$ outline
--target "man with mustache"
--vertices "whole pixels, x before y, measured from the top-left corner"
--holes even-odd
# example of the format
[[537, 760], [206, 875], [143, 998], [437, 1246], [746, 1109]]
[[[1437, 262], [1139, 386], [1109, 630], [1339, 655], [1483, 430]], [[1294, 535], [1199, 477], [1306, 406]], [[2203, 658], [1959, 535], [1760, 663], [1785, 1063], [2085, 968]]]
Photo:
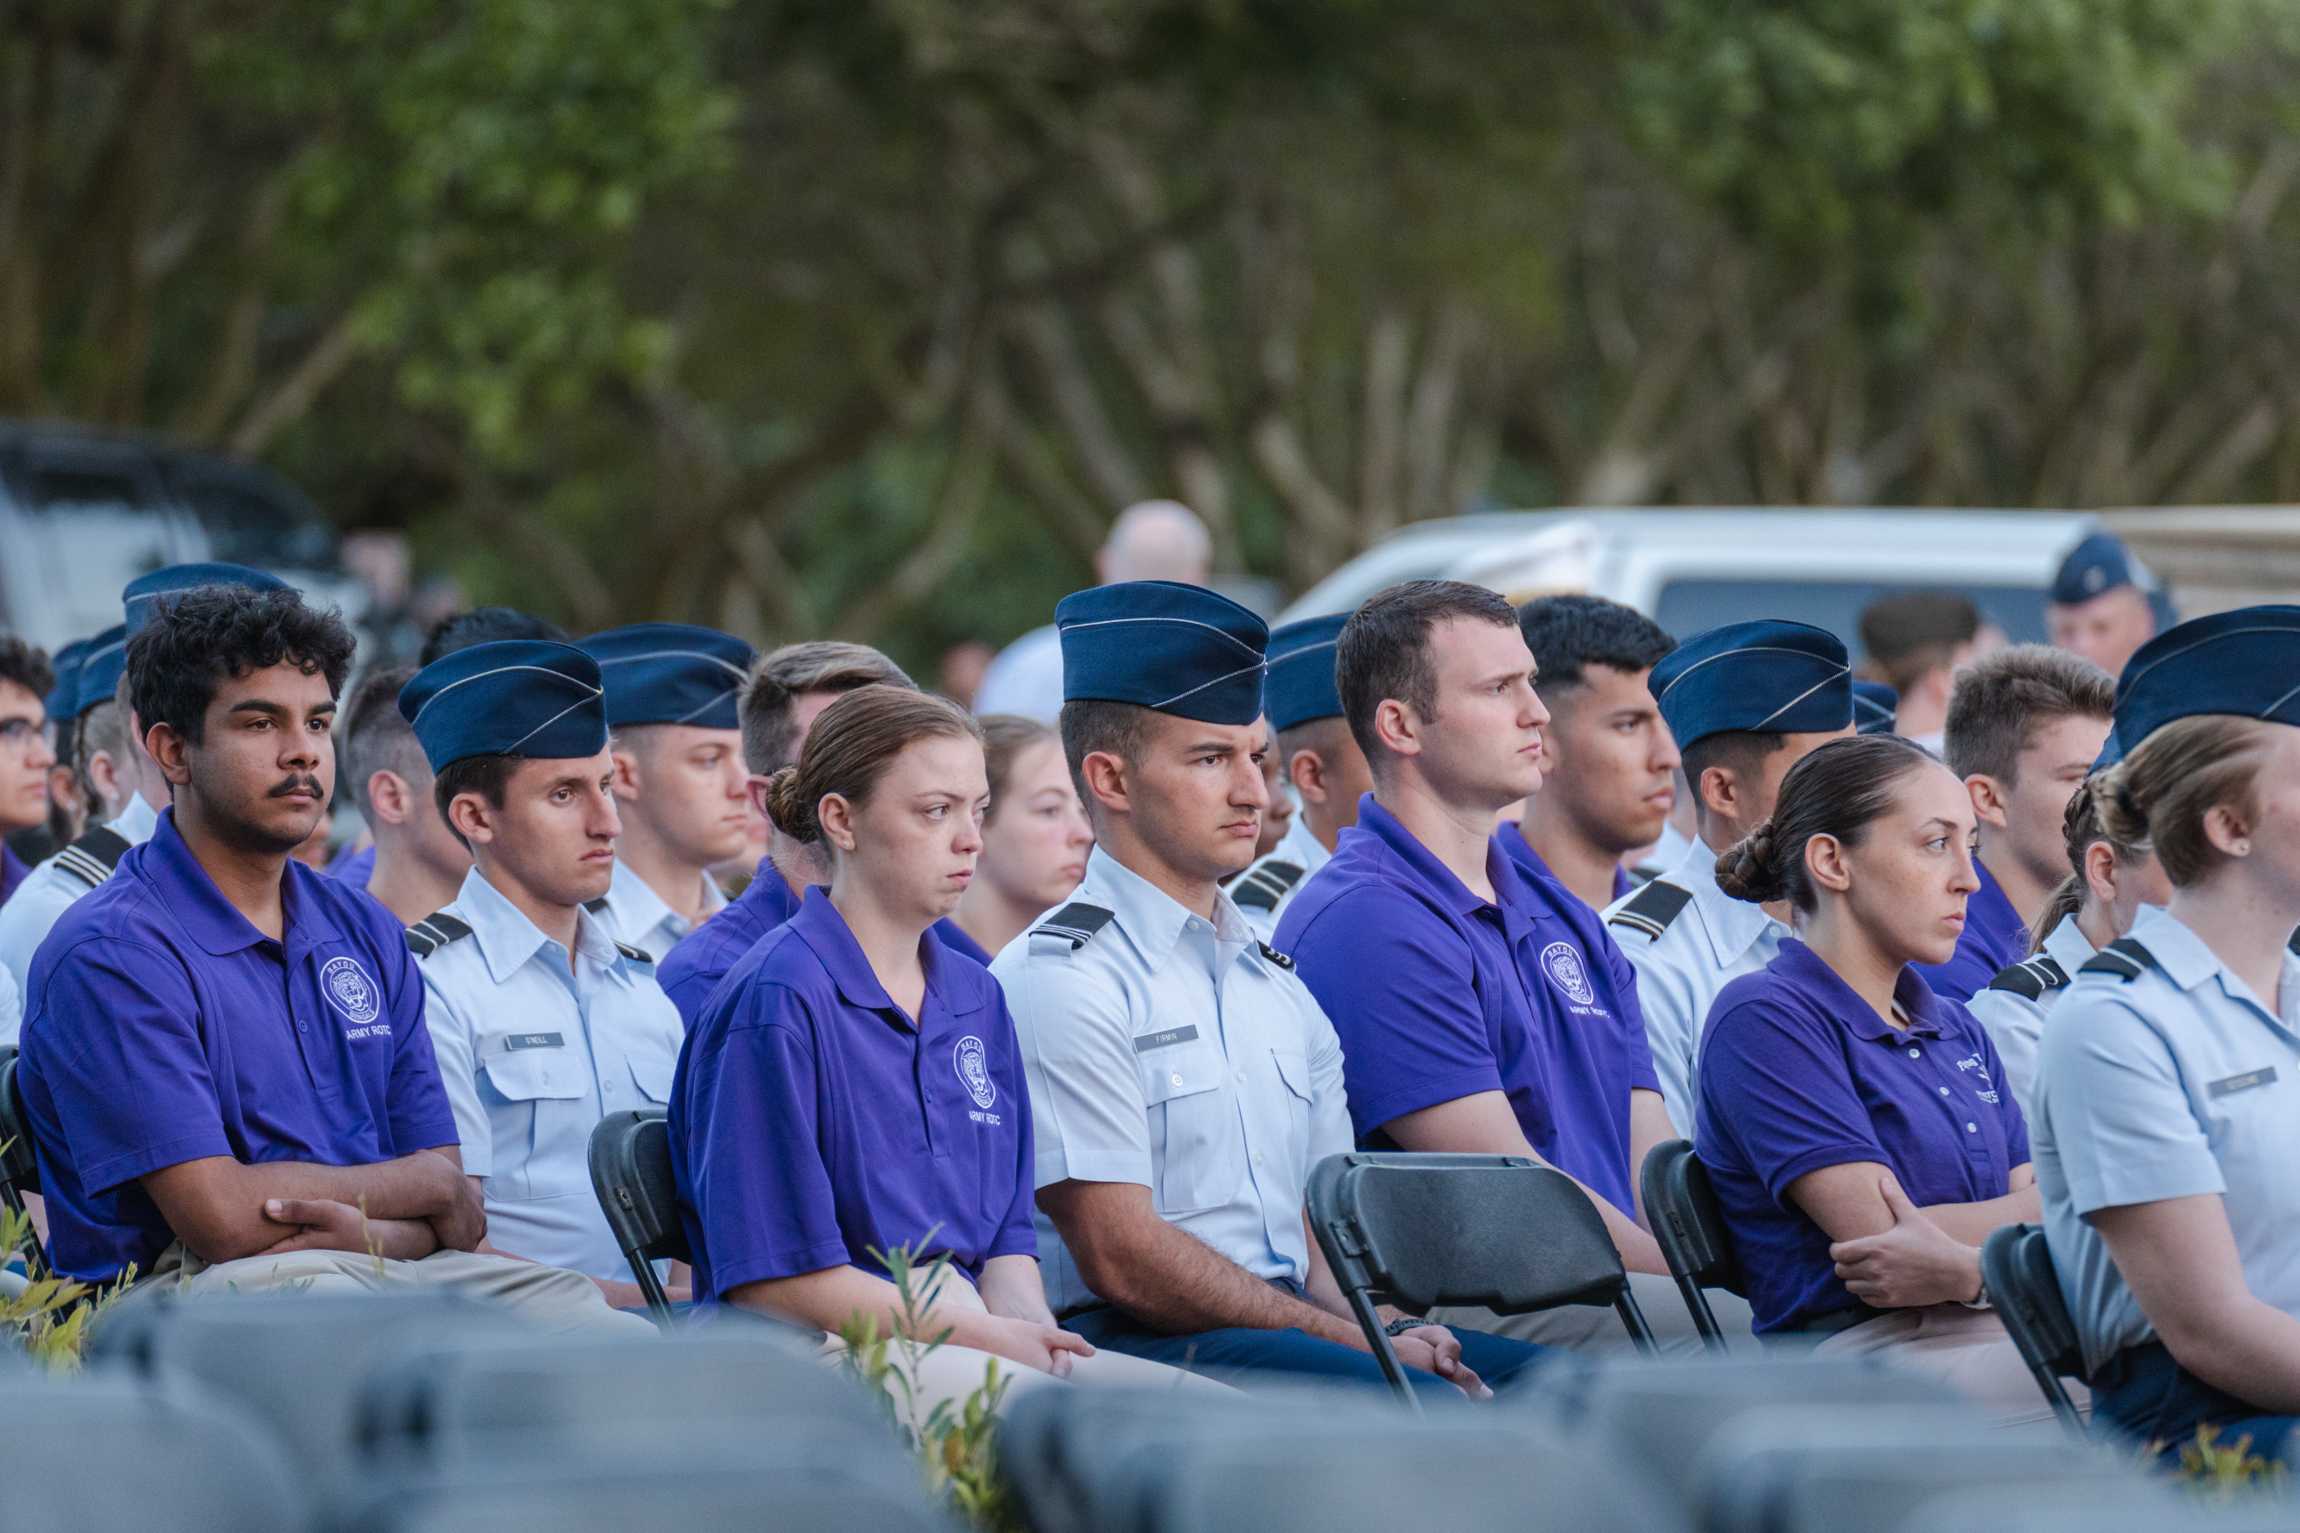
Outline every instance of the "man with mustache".
[[437, 1284], [508, 1301], [559, 1327], [644, 1324], [609, 1310], [588, 1281], [573, 1273], [473, 1253], [485, 1235], [485, 1212], [461, 1165], [457, 1131], [423, 1021], [423, 994], [401, 930], [375, 901], [290, 860], [323, 813], [335, 773], [331, 726], [354, 641], [338, 616], [309, 609], [295, 593], [204, 586], [154, 600], [129, 650], [130, 706], [171, 797], [150, 838], [60, 920], [33, 960], [19, 1076], [46, 1197], [52, 1259], [61, 1273], [97, 1284], [126, 1275], [190, 1293], [297, 1286], [359, 1290]]
[[474, 645], [427, 666], [403, 687], [397, 703], [428, 759], [437, 811], [474, 860], [453, 902], [408, 928], [426, 992], [426, 1018], [463, 1149], [463, 1170], [483, 1189], [492, 1249], [584, 1272], [619, 1306], [644, 1303], [593, 1192], [586, 1161], [590, 1133], [609, 1112], [666, 1105], [684, 1029], [644, 950], [614, 941], [607, 920], [592, 907], [610, 886], [621, 825], [599, 666], [582, 649], [541, 640]]

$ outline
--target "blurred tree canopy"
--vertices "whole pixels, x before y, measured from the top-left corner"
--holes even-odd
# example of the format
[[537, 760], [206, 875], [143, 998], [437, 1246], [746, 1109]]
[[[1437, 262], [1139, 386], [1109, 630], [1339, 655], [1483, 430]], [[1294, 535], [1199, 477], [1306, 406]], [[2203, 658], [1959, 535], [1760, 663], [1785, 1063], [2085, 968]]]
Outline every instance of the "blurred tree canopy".
[[2300, 497], [2294, 21], [2257, 0], [1635, 0], [1502, 6], [1469, 0], [729, 0], [18, 0], [0, 9], [0, 410], [149, 427], [263, 456], [307, 485], [345, 526], [409, 526], [431, 565], [581, 627], [651, 615], [719, 622], [766, 641], [837, 632], [919, 661], [959, 637], [1000, 640], [1045, 618], [1126, 501], [1172, 494], [1208, 517], [1226, 565], [1298, 588], [1401, 522], [1491, 504], [1764, 502], [2082, 504]]

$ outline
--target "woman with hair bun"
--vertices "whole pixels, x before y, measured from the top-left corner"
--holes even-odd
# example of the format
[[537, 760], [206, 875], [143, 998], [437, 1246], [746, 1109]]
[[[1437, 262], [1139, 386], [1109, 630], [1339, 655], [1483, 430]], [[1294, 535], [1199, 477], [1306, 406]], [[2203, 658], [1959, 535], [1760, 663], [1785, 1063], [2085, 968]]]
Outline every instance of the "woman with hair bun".
[[2024, 1123], [1985, 1031], [1962, 1006], [1936, 995], [1910, 966], [1944, 962], [1955, 949], [1974, 889], [1975, 812], [1963, 784], [1925, 749], [1894, 735], [1837, 740], [1817, 748], [1785, 775], [1772, 817], [1717, 861], [1718, 884], [1730, 896], [1752, 902], [1787, 901], [1798, 932], [1765, 968], [1727, 984], [1710, 1010], [1701, 1045], [1695, 1141], [1730, 1227], [1760, 1335], [1804, 1335], [1828, 1353], [1889, 1352], [1893, 1361], [1942, 1375], [2006, 1422], [2049, 1419], [2049, 1410], [1996, 1317], [1986, 1312], [1978, 1248], [1992, 1230], [2039, 1213]]
[[949, 1260], [940, 1288], [922, 1295], [922, 1339], [948, 1332], [925, 1386], [939, 1396], [980, 1385], [987, 1353], [1006, 1360], [1017, 1383], [1069, 1377], [1074, 1369], [1178, 1377], [1154, 1364], [1098, 1355], [1082, 1338], [1057, 1326], [1047, 1306], [1034, 1252], [1031, 1111], [1012, 1021], [996, 980], [927, 933], [957, 905], [974, 877], [988, 792], [980, 727], [953, 703], [909, 690], [873, 684], [839, 697], [813, 724], [799, 762], [771, 779], [767, 810], [783, 834], [828, 853], [830, 885], [809, 888], [797, 913], [751, 948], [713, 991], [682, 1049], [667, 1116], [682, 1222], [694, 1251], [696, 1301], [759, 1310], [833, 1334], [859, 1316], [885, 1336], [906, 1329], [903, 1307], [883, 1254], [907, 1245], [921, 1274], [935, 1256]]
[[2181, 624], [2138, 650], [2121, 681], [2115, 736], [2127, 749], [2101, 782], [2104, 830], [2120, 840], [2152, 845], [2172, 889], [2164, 908], [2142, 908], [2128, 933], [2083, 966], [2058, 1003], [2043, 1037], [2036, 1095], [2037, 1161], [2049, 1246], [2080, 1340], [2099, 1421], [2170, 1454], [2195, 1445], [2201, 1427], [2274, 1462], [2300, 1416], [2300, 962], [2289, 948], [2300, 910], [2300, 607], [2255, 607]]
[[1988, 1032], [2004, 1062], [2009, 1086], [2026, 1116], [2032, 1114], [2039, 1048], [2046, 1016], [2075, 975], [2097, 951], [2129, 932], [2143, 905], [2165, 905], [2171, 891], [2157, 857], [2145, 841], [2123, 841], [2104, 827], [2102, 777], [2096, 773], [2077, 788], [2064, 812], [2064, 841], [2071, 874], [2053, 892], [2031, 932], [2029, 957], [2003, 971], [1966, 1004]]

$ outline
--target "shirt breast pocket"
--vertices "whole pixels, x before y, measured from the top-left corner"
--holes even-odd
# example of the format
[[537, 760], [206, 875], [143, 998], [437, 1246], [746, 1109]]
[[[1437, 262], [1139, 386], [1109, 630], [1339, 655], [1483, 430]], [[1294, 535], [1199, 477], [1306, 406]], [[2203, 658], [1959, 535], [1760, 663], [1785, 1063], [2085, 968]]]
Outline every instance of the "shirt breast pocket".
[[587, 1142], [589, 1111], [592, 1086], [588, 1069], [560, 1033], [483, 1036], [479, 1041], [477, 1062], [494, 1139], [489, 1196], [512, 1199], [559, 1195], [571, 1164], [574, 1173], [587, 1174], [581, 1148], [569, 1149], [576, 1136]]
[[1239, 1182], [1241, 1144], [1231, 1094], [1223, 1089], [1225, 1063], [1219, 1051], [1206, 1041], [1148, 1048], [1138, 1053], [1137, 1062], [1147, 1107], [1156, 1209], [1163, 1216], [1180, 1216], [1217, 1207], [1230, 1201]]
[[646, 1104], [658, 1107], [668, 1106], [676, 1067], [676, 1055], [648, 1052], [635, 1052], [629, 1056], [629, 1068], [634, 1086]]
[[1314, 1095], [1307, 1056], [1273, 1048], [1272, 1053], [1277, 1075], [1283, 1086], [1288, 1164], [1299, 1169], [1306, 1183], [1309, 1128], [1314, 1102]]

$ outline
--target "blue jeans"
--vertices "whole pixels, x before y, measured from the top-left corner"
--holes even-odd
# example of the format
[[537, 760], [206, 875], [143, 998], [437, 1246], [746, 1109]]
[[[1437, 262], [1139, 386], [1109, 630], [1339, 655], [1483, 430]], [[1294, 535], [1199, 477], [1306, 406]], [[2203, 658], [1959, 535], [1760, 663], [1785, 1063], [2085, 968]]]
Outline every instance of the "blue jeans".
[[[1174, 1366], [1246, 1390], [1302, 1379], [1361, 1386], [1387, 1393], [1390, 1389], [1375, 1355], [1295, 1329], [1224, 1328], [1191, 1334], [1164, 1333], [1142, 1326], [1112, 1306], [1072, 1315], [1061, 1323], [1097, 1347]], [[1497, 1395], [1563, 1352], [1479, 1331], [1447, 1327], [1461, 1343], [1463, 1359]], [[1407, 1368], [1406, 1379], [1424, 1399], [1467, 1399], [1451, 1382], [1429, 1372]]]
[[2163, 1345], [2152, 1343], [2126, 1350], [2106, 1364], [2092, 1385], [2095, 1426], [2104, 1423], [2136, 1444], [2162, 1443], [2161, 1458], [2176, 1466], [2181, 1448], [2194, 1446], [2200, 1425], [2217, 1427], [2216, 1445], [2233, 1446], [2239, 1438], [2250, 1437], [2250, 1454], [2275, 1462], [2300, 1418], [2264, 1414], [2247, 1402], [2214, 1388], [2180, 1366]]

